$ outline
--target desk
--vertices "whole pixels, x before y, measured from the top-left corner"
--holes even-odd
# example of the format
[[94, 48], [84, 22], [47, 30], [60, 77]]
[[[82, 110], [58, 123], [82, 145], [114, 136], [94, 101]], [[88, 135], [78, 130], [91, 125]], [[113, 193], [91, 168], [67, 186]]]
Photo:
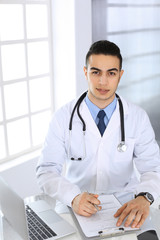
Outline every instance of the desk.
[[[0, 233], [2, 233], [2, 221], [3, 223], [3, 227], [4, 237], [3, 239], [1, 235], [0, 237], [0, 240], [22, 240], [22, 239], [12, 228], [6, 220], [1, 218], [0, 221]], [[157, 232], [157, 234], [160, 240], [160, 225], [159, 227], [160, 220], [159, 199], [158, 202], [154, 203], [152, 207], [151, 205], [150, 222], [151, 220], [153, 224], [152, 224]], [[69, 212], [67, 207], [63, 206], [57, 208], [58, 210], [56, 211], [60, 213], [59, 214], [77, 229], [76, 225], [75, 224], [70, 213]], [[113, 240], [137, 240], [136, 234], [135, 233], [131, 234], [122, 236], [108, 238], [104, 238], [104, 239]], [[62, 239], [65, 240], [82, 240], [82, 238], [77, 230], [77, 232]], [[55, 203], [52, 203], [54, 208]], [[50, 199], [48, 203], [51, 204]]]
[[[0, 237], [0, 240], [18, 240], [22, 240], [22, 239], [11, 227], [8, 222], [4, 219], [3, 220], [3, 227], [4, 235], [4, 239], [3, 238], [1, 239]], [[77, 230], [77, 232], [73, 234], [63, 238], [63, 240], [82, 240], [81, 236], [80, 235]], [[75, 224], [72, 219], [71, 215], [66, 213], [67, 214], [61, 214], [62, 217], [72, 224], [76, 228]], [[126, 235], [124, 236], [115, 237], [109, 238], [105, 238], [108, 240], [128, 240], [128, 235]], [[129, 236], [129, 240], [137, 240], [136, 234], [130, 234]]]

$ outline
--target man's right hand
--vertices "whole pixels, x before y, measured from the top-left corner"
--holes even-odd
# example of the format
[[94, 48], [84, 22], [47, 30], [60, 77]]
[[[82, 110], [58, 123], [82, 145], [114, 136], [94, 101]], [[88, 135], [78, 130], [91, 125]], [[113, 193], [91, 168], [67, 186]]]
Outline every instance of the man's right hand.
[[80, 215], [86, 216], [88, 217], [96, 213], [97, 211], [96, 206], [95, 208], [94, 204], [97, 205], [98, 209], [99, 210], [101, 210], [101, 206], [98, 206], [100, 203], [100, 201], [98, 199], [98, 195], [96, 194], [92, 194], [85, 192], [83, 192], [75, 197], [72, 202], [72, 207], [75, 213], [76, 213]]

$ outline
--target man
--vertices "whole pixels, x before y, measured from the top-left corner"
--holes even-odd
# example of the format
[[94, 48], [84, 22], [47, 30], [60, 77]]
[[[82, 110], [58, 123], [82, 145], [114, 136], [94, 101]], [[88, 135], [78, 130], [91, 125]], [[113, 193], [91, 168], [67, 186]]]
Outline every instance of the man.
[[[122, 58], [119, 48], [113, 43], [105, 40], [93, 43], [86, 56], [86, 65], [84, 68], [84, 72], [88, 85], [88, 92], [81, 104], [79, 108], [80, 113], [86, 125], [86, 132], [83, 136], [82, 123], [76, 111], [72, 120], [72, 134], [68, 128], [71, 114], [75, 105], [75, 101], [68, 103], [55, 113], [51, 121], [49, 129], [42, 152], [37, 169], [37, 176], [40, 187], [49, 195], [72, 207], [75, 212], [81, 215], [90, 216], [96, 213], [97, 209], [101, 211], [100, 202], [97, 197], [102, 193], [134, 192], [137, 197], [127, 202], [115, 213], [115, 217], [118, 217], [117, 226], [120, 226], [125, 218], [125, 227], [130, 225], [134, 228], [141, 227], [149, 213], [149, 208], [152, 203], [160, 194], [160, 161], [159, 148], [155, 140], [154, 133], [147, 115], [142, 109], [128, 102], [121, 98], [123, 104], [125, 129], [125, 140], [127, 148], [125, 152], [119, 152], [117, 149], [121, 136], [121, 130], [119, 110], [119, 105], [115, 93], [123, 73], [122, 66]], [[65, 176], [61, 175], [64, 163], [66, 167]], [[140, 180], [138, 177], [135, 169], [137, 169], [140, 175]]]

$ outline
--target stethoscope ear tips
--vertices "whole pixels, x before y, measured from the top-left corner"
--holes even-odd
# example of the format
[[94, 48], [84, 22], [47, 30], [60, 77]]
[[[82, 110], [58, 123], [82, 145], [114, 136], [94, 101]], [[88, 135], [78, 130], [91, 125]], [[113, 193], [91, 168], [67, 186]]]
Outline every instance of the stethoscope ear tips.
[[72, 161], [76, 160], [77, 161], [81, 161], [83, 159], [81, 158], [72, 158], [74, 157], [70, 158]]

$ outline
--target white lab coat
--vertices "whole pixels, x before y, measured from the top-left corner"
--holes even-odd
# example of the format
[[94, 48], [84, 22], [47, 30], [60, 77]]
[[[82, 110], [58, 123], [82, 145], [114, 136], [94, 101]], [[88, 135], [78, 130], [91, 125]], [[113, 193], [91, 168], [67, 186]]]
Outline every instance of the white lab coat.
[[[84, 160], [80, 161], [72, 161], [67, 158], [69, 142], [69, 131], [68, 129], [70, 117], [75, 103], [75, 101], [68, 103], [55, 113], [51, 121], [47, 135], [37, 168], [37, 178], [40, 186], [44, 192], [70, 206], [74, 197], [83, 191], [88, 191], [94, 193], [112, 193], [124, 191], [131, 191], [136, 193], [143, 192], [149, 192], [153, 195], [155, 199], [160, 195], [160, 155], [159, 148], [155, 140], [155, 136], [148, 117], [144, 110], [133, 104], [126, 102], [122, 97], [124, 112], [125, 132], [127, 148], [126, 152], [118, 152], [117, 147], [121, 138], [120, 118], [119, 109], [119, 103], [116, 107], [102, 138], [95, 123], [84, 100], [80, 107], [80, 112], [86, 124], [85, 144], [86, 146], [86, 156]], [[82, 157], [83, 153], [83, 140], [82, 125], [76, 111], [73, 120], [73, 125], [71, 147], [71, 154], [75, 157]], [[61, 175], [64, 163], [66, 167], [64, 176]], [[137, 174], [137, 171], [140, 175], [140, 178]]]

